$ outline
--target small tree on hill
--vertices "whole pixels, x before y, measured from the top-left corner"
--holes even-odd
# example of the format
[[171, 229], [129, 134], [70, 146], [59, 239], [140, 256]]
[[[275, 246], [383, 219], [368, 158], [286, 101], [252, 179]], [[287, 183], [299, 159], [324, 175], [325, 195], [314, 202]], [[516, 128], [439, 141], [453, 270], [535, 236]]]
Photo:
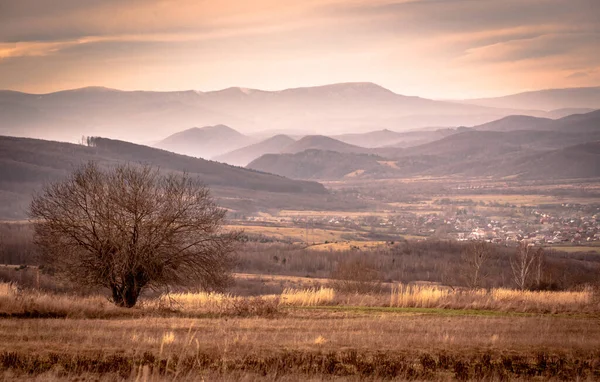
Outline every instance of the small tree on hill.
[[489, 245], [483, 241], [474, 241], [465, 246], [461, 257], [462, 263], [462, 269], [463, 277], [468, 287], [473, 289], [480, 288], [487, 277], [487, 273], [485, 271], [485, 266], [489, 259], [492, 251]]
[[34, 197], [30, 209], [30, 217], [34, 224], [35, 243], [40, 247], [42, 260], [72, 281], [83, 285], [105, 287], [111, 291], [112, 301], [118, 306], [133, 307], [144, 289], [175, 285], [219, 289], [227, 286], [231, 279], [230, 271], [234, 263], [233, 251], [240, 232], [223, 233], [221, 229], [226, 211], [217, 207], [206, 188], [187, 176], [163, 175], [148, 166], [120, 165], [105, 171], [93, 163], [88, 163], [74, 172], [68, 179], [46, 186], [41, 194]]
[[534, 269], [536, 261], [543, 253], [543, 251], [538, 251], [532, 246], [525, 242], [521, 242], [517, 248], [514, 255], [510, 260], [510, 263], [513, 275], [513, 279], [515, 283], [520, 290], [524, 290], [528, 288], [530, 283], [530, 278]]

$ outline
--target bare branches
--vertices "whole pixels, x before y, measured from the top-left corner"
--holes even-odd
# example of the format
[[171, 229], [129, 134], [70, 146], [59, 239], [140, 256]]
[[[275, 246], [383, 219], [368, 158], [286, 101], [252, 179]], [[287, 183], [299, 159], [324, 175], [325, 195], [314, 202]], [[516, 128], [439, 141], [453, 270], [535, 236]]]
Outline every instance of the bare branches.
[[536, 273], [536, 280], [539, 284], [541, 281], [541, 276], [544, 252], [541, 248], [537, 250], [532, 246], [522, 242], [517, 249], [513, 258], [512, 257], [510, 263], [513, 274], [513, 280], [519, 289], [524, 290], [530, 285], [530, 278], [535, 267]]
[[492, 252], [490, 247], [485, 241], [476, 241], [468, 244], [464, 249], [462, 254], [463, 272], [463, 276], [467, 285], [471, 288], [480, 288], [487, 275], [484, 271], [484, 267], [488, 261]]
[[171, 285], [182, 285], [214, 289], [224, 288], [230, 280], [230, 270], [234, 262], [233, 253], [240, 234], [236, 232], [223, 233], [221, 229], [226, 211], [215, 205], [208, 190], [196, 181], [186, 176], [162, 175], [157, 170], [147, 166], [119, 166], [105, 172], [91, 162], [77, 170], [68, 180], [50, 185], [31, 202], [30, 215], [35, 224], [35, 241], [43, 250], [43, 260], [52, 265], [72, 280], [89, 285], [103, 286], [112, 289], [114, 303], [125, 306], [133, 306], [142, 290], [147, 287], [156, 288]]

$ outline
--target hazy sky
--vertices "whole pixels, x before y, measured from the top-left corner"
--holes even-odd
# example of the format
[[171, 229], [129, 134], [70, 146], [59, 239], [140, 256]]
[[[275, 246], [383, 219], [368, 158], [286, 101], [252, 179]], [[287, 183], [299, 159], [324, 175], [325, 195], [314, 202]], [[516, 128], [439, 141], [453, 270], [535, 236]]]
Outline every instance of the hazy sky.
[[273, 0], [0, 0], [0, 88], [36, 92], [45, 92], [94, 85], [124, 89], [169, 90], [195, 89], [210, 90], [236, 86], [274, 90], [339, 82], [372, 81], [402, 94], [439, 98], [490, 96], [544, 88], [600, 85], [600, 0]]

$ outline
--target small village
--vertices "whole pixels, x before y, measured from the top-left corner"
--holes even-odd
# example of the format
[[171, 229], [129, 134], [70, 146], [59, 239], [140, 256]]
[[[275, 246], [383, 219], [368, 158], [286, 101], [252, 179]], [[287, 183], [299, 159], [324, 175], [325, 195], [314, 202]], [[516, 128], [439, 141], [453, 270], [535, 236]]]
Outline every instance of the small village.
[[588, 246], [600, 241], [600, 212], [588, 215], [579, 210], [576, 206], [563, 205], [561, 209], [529, 208], [518, 213], [511, 213], [504, 216], [494, 216], [488, 212], [479, 213], [477, 209], [457, 209], [451, 213], [431, 213], [421, 214], [410, 212], [393, 212], [374, 215], [329, 215], [289, 217], [273, 219], [264, 217], [247, 217], [246, 221], [251, 224], [283, 224], [309, 230], [320, 229], [343, 230], [366, 233], [373, 237], [386, 237], [388, 240], [398, 236], [415, 240], [423, 240], [428, 238], [449, 239], [460, 241], [481, 240], [497, 244], [513, 244], [525, 241], [538, 246], [569, 245], [573, 246], [582, 245]]

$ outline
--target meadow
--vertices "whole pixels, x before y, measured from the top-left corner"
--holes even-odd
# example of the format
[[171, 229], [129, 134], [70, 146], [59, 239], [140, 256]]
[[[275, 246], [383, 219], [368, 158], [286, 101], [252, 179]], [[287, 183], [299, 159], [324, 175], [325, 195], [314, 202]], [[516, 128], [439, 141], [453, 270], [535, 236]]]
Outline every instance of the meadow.
[[568, 292], [520, 292], [512, 290], [457, 290], [422, 284], [396, 284], [389, 293], [357, 294], [341, 293], [329, 287], [284, 290], [279, 294], [246, 297], [230, 294], [206, 293], [172, 293], [146, 297], [133, 309], [117, 308], [100, 295], [79, 296], [23, 289], [5, 283], [0, 285], [0, 373], [5, 380], [253, 380], [260, 377], [269, 380], [329, 380], [339, 378], [354, 380], [532, 380], [595, 380], [600, 377], [600, 302], [594, 289]]

